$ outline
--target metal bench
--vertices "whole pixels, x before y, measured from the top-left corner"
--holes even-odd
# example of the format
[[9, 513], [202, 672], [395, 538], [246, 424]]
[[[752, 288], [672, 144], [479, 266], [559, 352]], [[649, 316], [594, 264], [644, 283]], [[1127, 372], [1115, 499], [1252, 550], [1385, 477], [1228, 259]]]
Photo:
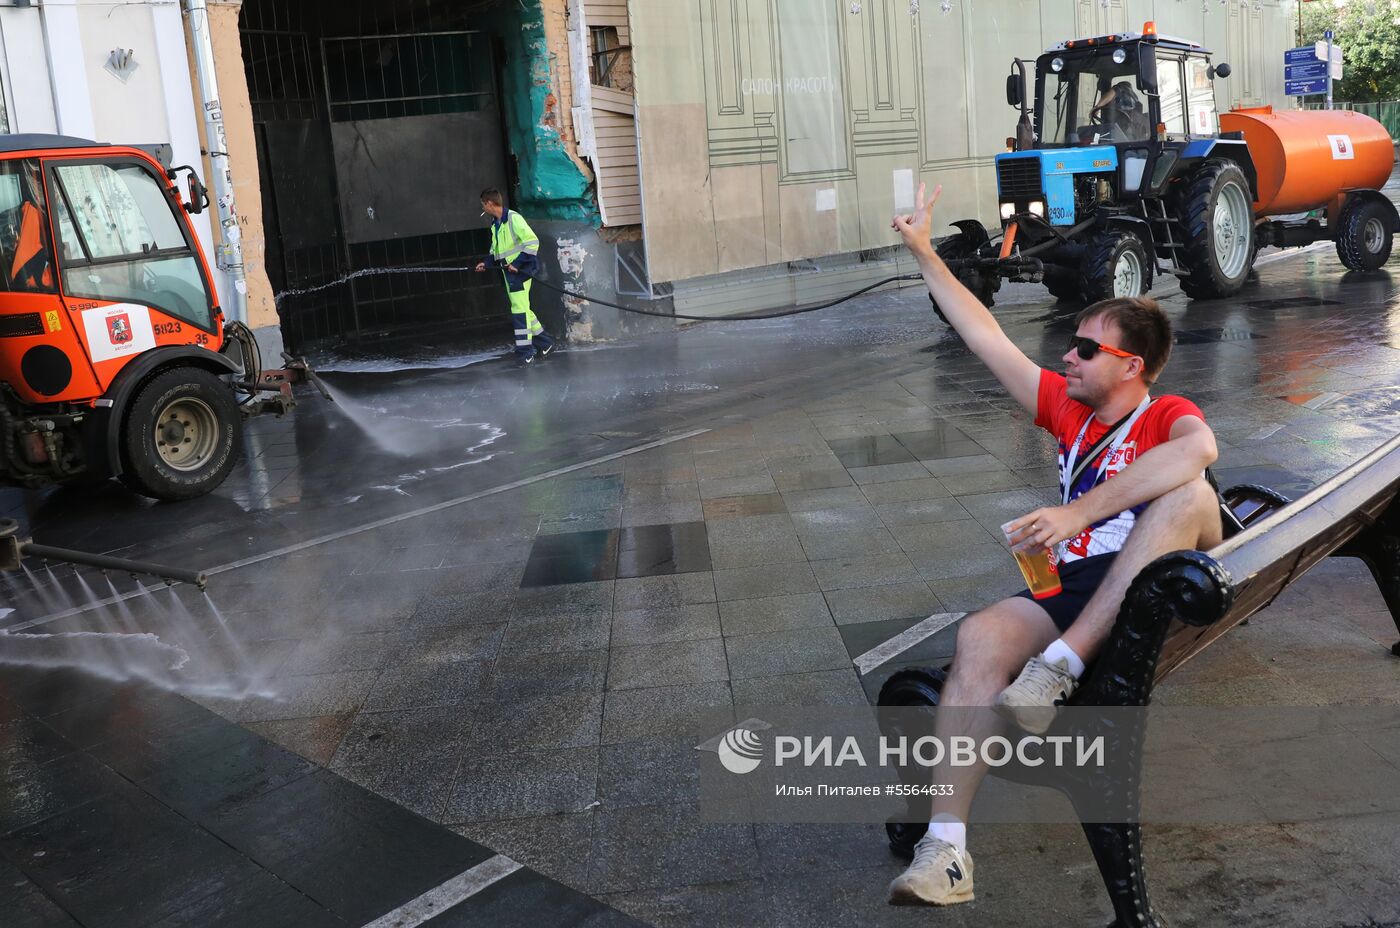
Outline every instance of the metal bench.
[[[1110, 639], [1069, 704], [1082, 707], [1147, 706], [1154, 686], [1233, 627], [1269, 605], [1290, 584], [1326, 557], [1355, 557], [1367, 564], [1399, 629], [1400, 626], [1400, 442], [1399, 436], [1292, 503], [1262, 486], [1231, 487], [1221, 495], [1239, 524], [1227, 527], [1227, 540], [1211, 552], [1181, 551], [1162, 556], [1141, 571], [1129, 589]], [[1082, 822], [1117, 917], [1111, 928], [1160, 928], [1149, 900], [1141, 848], [1141, 826], [1130, 815], [1128, 823]], [[1143, 729], [1128, 730], [1106, 723], [1094, 730], [1110, 732], [1108, 768], [1068, 768], [1054, 786], [1071, 798], [1120, 792], [1126, 809], [1138, 810]], [[895, 672], [880, 691], [880, 706], [936, 706], [946, 673], [941, 668], [910, 668]], [[927, 829], [926, 816], [923, 821], [887, 825], [891, 849], [906, 858]], [[992, 771], [1008, 779], [1021, 780], [1014, 766]], [[1391, 650], [1400, 657], [1400, 643]]]

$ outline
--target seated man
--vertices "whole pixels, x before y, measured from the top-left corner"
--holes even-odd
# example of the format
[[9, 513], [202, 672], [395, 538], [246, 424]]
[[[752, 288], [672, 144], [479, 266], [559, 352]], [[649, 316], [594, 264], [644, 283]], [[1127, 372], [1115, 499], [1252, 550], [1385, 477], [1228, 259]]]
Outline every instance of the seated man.
[[[1146, 141], [1149, 137], [1148, 117], [1140, 99], [1129, 81], [1123, 80], [1108, 87], [1090, 110], [1090, 114], [1102, 114], [1099, 128], [1106, 130], [1100, 134], [1100, 141]], [[1084, 128], [1092, 130], [1093, 126]]]
[[[1168, 360], [1173, 340], [1170, 322], [1155, 301], [1143, 297], [1106, 300], [1083, 310], [1063, 361], [1064, 375], [1039, 368], [1005, 335], [987, 308], [953, 276], [931, 245], [932, 209], [942, 188], [926, 201], [920, 188], [916, 215], [897, 217], [894, 224], [919, 263], [927, 288], [958, 334], [1040, 426], [1058, 437], [1062, 505], [1041, 508], [1014, 521], [1009, 529], [1017, 547], [1053, 548], [1059, 552], [1061, 593], [1038, 601], [1027, 593], [1001, 601], [962, 620], [941, 706], [993, 707], [1028, 730], [1043, 733], [1109, 635], [1127, 588], [1140, 569], [1162, 554], [1181, 549], [1214, 547], [1223, 537], [1217, 496], [1202, 474], [1217, 457], [1216, 442], [1198, 407], [1181, 397], [1150, 397], [1148, 391]], [[929, 833], [918, 843], [912, 865], [890, 886], [890, 902], [947, 905], [973, 899], [972, 861], [966, 847], [966, 825], [974, 794], [987, 770], [984, 765], [940, 769], [938, 783], [952, 785], [954, 794], [935, 798]], [[962, 735], [981, 740], [1001, 733], [1002, 725], [989, 713], [935, 713], [936, 736], [944, 741]]]

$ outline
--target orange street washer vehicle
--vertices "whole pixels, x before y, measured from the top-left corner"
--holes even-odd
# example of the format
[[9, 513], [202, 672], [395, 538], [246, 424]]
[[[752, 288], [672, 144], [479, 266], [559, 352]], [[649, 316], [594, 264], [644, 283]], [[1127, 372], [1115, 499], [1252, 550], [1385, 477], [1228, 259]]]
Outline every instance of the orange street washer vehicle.
[[[0, 483], [32, 487], [73, 480], [117, 477], [139, 493], [163, 500], [187, 499], [209, 493], [227, 477], [241, 449], [243, 417], [264, 412], [285, 413], [293, 404], [290, 387], [298, 371], [260, 372], [256, 344], [245, 326], [224, 321], [209, 268], [187, 215], [205, 209], [209, 197], [191, 168], [168, 168], [142, 148], [114, 146], [60, 136], [0, 135]], [[184, 202], [174, 180], [187, 173], [189, 202]]]

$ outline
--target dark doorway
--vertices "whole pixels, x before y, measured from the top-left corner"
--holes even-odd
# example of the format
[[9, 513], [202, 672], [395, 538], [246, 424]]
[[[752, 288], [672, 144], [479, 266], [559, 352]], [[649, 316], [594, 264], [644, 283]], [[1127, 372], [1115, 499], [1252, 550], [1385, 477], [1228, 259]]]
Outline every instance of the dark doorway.
[[[484, 186], [509, 187], [492, 36], [474, 25], [492, 4], [435, 0], [386, 3], [363, 0], [246, 0], [240, 22], [262, 179], [268, 271], [275, 290], [285, 339], [298, 351], [450, 333], [464, 337], [502, 331], [508, 320], [506, 303], [496, 276], [464, 270], [489, 250], [488, 219], [482, 217], [476, 193]], [[438, 269], [408, 274], [387, 271], [406, 267]]]

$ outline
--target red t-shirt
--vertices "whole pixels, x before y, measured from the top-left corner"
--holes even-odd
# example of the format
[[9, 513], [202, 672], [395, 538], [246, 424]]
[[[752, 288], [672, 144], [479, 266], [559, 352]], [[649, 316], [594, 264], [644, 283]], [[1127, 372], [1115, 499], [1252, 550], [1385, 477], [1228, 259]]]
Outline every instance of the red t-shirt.
[[[1106, 463], [1107, 446], [1083, 469], [1070, 494], [1070, 500], [1080, 497], [1100, 483], [1122, 471], [1142, 453], [1169, 440], [1171, 428], [1183, 416], [1194, 416], [1204, 420], [1204, 415], [1195, 404], [1181, 397], [1168, 395], [1156, 398], [1130, 429], [1125, 439]], [[1043, 369], [1038, 390], [1036, 425], [1047, 430], [1057, 438], [1061, 497], [1069, 475], [1066, 465], [1069, 453], [1087, 419], [1089, 424], [1078, 449], [1076, 467], [1083, 456], [1114, 424], [1100, 422], [1088, 406], [1068, 397], [1065, 377]], [[1088, 527], [1078, 536], [1064, 543], [1060, 549], [1061, 561], [1074, 561], [1085, 557], [1116, 552], [1122, 549], [1137, 517], [1148, 505], [1144, 503]]]

